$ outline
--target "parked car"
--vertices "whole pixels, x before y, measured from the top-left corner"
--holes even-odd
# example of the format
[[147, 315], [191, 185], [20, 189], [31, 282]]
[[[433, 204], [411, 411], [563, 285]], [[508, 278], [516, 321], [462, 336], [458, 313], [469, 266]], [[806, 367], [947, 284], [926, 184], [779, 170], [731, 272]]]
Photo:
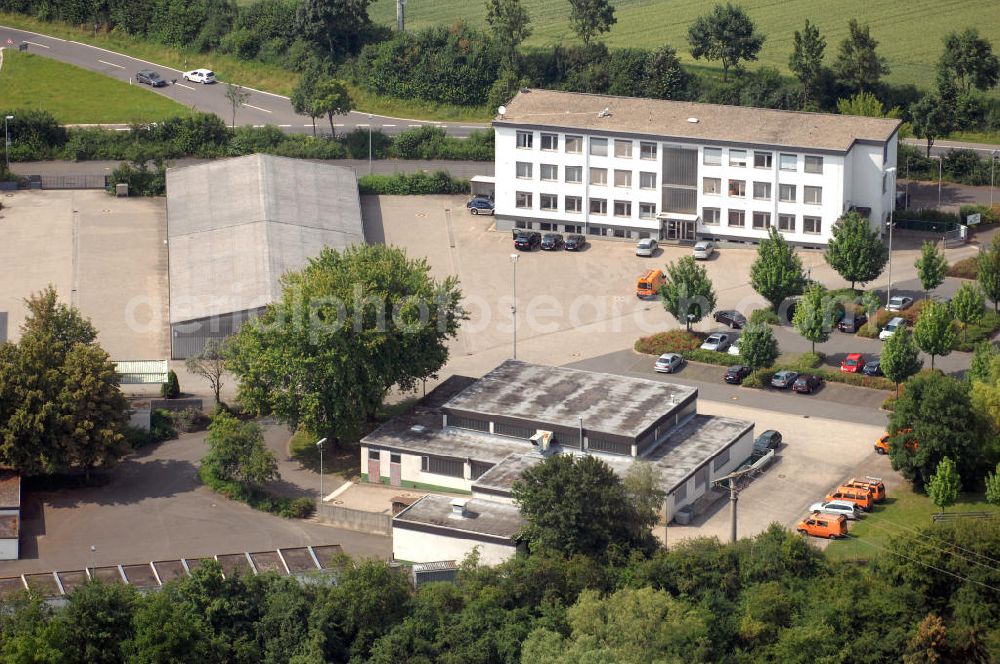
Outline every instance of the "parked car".
[[860, 312], [846, 312], [843, 318], [837, 324], [837, 329], [842, 332], [849, 333], [856, 333], [863, 325], [867, 323], [867, 314]]
[[523, 251], [530, 251], [539, 246], [541, 241], [541, 237], [540, 233], [533, 231], [521, 231], [516, 235], [514, 242], [515, 249]]
[[721, 352], [725, 352], [732, 340], [729, 334], [722, 333], [714, 333], [707, 337], [700, 347], [703, 350], [708, 350]]
[[493, 201], [486, 197], [477, 196], [469, 200], [465, 205], [472, 215], [477, 215], [481, 214], [490, 215], [494, 214], [495, 210], [495, 206]]
[[698, 242], [694, 245], [692, 253], [694, 259], [701, 260], [706, 260], [712, 256], [717, 249], [713, 241], [703, 240]]
[[883, 502], [886, 497], [886, 490], [882, 478], [867, 476], [862, 479], [852, 478], [843, 486], [863, 488], [867, 490], [872, 497], [873, 501], [877, 503]]
[[564, 242], [563, 235], [556, 233], [546, 233], [541, 240], [541, 250], [557, 250], [561, 248]]
[[639, 240], [636, 246], [636, 256], [650, 257], [654, 255], [658, 247], [657, 241], [650, 238], [644, 238]]
[[862, 373], [867, 376], [882, 376], [883, 374], [880, 365], [880, 358], [875, 358], [866, 362], [862, 370]]
[[775, 373], [772, 377], [771, 382], [771, 386], [776, 388], [783, 389], [790, 387], [797, 379], [799, 375], [798, 372], [787, 370], [782, 370]]
[[571, 234], [565, 237], [564, 248], [567, 251], [578, 251], [585, 247], [587, 243], [585, 236], [578, 234]]
[[728, 354], [735, 356], [739, 356], [740, 354], [739, 348], [740, 340], [738, 337], [728, 348]]
[[822, 378], [816, 375], [810, 374], [800, 374], [792, 385], [792, 390], [798, 393], [811, 394], [822, 384]]
[[153, 70], [148, 69], [144, 69], [137, 72], [135, 77], [137, 84], [146, 84], [152, 87], [163, 87], [167, 85], [167, 81], [161, 77], [159, 73]]
[[849, 353], [840, 365], [840, 372], [845, 373], [857, 373], [861, 371], [865, 362], [862, 354], [858, 353]]
[[824, 498], [825, 501], [839, 500], [851, 502], [860, 508], [865, 511], [871, 511], [874, 505], [874, 500], [867, 489], [840, 485]]
[[728, 326], [734, 329], [741, 329], [747, 325], [747, 319], [740, 312], [733, 310], [720, 310], [713, 313], [713, 319], [717, 322]]
[[886, 310], [893, 312], [903, 311], [911, 306], [913, 302], [913, 298], [905, 296], [894, 296], [887, 302]]
[[213, 71], [203, 68], [193, 70], [182, 73], [184, 80], [191, 82], [206, 84], [215, 83], [216, 81], [215, 75]]
[[663, 353], [656, 361], [654, 367], [654, 371], [661, 373], [674, 373], [679, 370], [685, 361], [681, 355], [674, 353]]
[[639, 299], [646, 299], [656, 297], [659, 290], [666, 282], [666, 278], [662, 271], [658, 269], [651, 269], [645, 271], [638, 279], [636, 283], [636, 294]]
[[900, 317], [893, 317], [879, 333], [879, 339], [884, 341], [891, 337], [897, 330], [906, 325], [906, 320]]
[[728, 368], [724, 376], [724, 381], [728, 384], [741, 384], [743, 379], [750, 375], [751, 369], [744, 365], [733, 365]]
[[857, 520], [861, 516], [860, 511], [855, 504], [847, 501], [834, 500], [827, 502], [818, 502], [813, 504], [809, 507], [810, 512], [826, 514], [843, 515], [849, 520]]
[[796, 528], [797, 532], [803, 535], [833, 539], [847, 536], [846, 516], [842, 515], [838, 515], [818, 513], [814, 513], [799, 522]]
[[757, 437], [754, 443], [753, 448], [755, 452], [759, 449], [763, 451], [776, 449], [782, 443], [782, 437], [781, 433], [775, 430], [766, 430]]
[[[888, 433], [886, 433], [875, 442], [874, 447], [875, 452], [881, 455], [885, 455], [889, 453], [892, 440], [892, 436]], [[918, 446], [917, 441], [911, 438], [907, 437], [904, 443], [904, 447], [915, 451]], [[912, 434], [912, 429], [903, 429], [898, 432], [900, 434]]]

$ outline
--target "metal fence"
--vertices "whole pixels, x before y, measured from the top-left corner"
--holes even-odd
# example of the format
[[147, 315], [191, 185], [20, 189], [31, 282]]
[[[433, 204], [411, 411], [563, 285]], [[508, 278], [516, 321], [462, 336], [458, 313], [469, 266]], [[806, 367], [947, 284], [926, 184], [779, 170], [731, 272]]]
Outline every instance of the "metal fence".
[[957, 222], [947, 221], [937, 221], [914, 219], [897, 218], [895, 222], [895, 228], [909, 230], [942, 234], [956, 230], [958, 226]]
[[38, 176], [38, 181], [42, 189], [106, 189], [110, 180], [107, 175], [91, 174], [80, 174], [78, 175], [46, 175]]

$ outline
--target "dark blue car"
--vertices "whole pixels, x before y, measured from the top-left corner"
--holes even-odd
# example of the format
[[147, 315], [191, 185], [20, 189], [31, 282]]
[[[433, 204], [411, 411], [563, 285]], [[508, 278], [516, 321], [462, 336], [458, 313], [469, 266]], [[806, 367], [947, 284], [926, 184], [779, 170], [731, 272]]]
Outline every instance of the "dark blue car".
[[482, 214], [491, 215], [494, 213], [494, 203], [490, 199], [483, 197], [474, 197], [467, 202], [466, 206], [469, 210], [471, 214], [476, 215]]

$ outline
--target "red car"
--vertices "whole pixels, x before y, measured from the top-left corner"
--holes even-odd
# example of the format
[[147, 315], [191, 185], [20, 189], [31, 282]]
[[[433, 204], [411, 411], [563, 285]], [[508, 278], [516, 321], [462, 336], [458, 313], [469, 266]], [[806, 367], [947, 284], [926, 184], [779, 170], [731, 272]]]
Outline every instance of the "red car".
[[857, 373], [861, 372], [865, 364], [865, 362], [862, 354], [858, 353], [851, 353], [843, 360], [840, 367], [840, 371], [843, 373]]

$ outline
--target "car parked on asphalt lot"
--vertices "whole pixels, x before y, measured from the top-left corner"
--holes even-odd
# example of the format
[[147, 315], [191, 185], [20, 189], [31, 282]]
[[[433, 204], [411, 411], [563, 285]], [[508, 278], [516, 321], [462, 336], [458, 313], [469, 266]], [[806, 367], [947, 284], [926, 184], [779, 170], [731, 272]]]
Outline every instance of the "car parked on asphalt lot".
[[873, 501], [877, 503], [883, 502], [886, 497], [886, 490], [882, 478], [867, 476], [862, 479], [852, 478], [843, 486], [863, 488], [867, 490], [872, 497]]
[[[892, 442], [892, 437], [889, 433], [885, 433], [875, 442], [874, 447], [875, 452], [881, 455], [885, 455], [889, 453]], [[905, 447], [912, 450], [916, 450], [918, 446], [916, 441], [911, 438], [907, 438], [904, 443]], [[911, 434], [913, 429], [902, 429], [897, 434]]]
[[216, 81], [215, 75], [213, 71], [203, 68], [193, 70], [182, 73], [184, 80], [191, 82], [206, 84], [215, 83]]
[[855, 504], [847, 501], [835, 500], [827, 502], [818, 502], [811, 505], [809, 509], [812, 513], [833, 514], [839, 514], [844, 516], [850, 520], [857, 520], [861, 516], [860, 511]]
[[883, 375], [880, 365], [880, 358], [876, 357], [866, 362], [862, 370], [862, 373], [867, 376], [872, 376], [874, 377]]
[[645, 271], [638, 279], [636, 283], [636, 296], [642, 299], [654, 298], [658, 295], [659, 290], [666, 282], [666, 278], [662, 271], [658, 269], [651, 269]]
[[779, 431], [769, 429], [761, 433], [756, 439], [753, 446], [754, 452], [772, 450], [777, 448], [782, 443], [782, 436]]
[[161, 77], [159, 73], [153, 70], [148, 69], [144, 69], [137, 72], [135, 78], [137, 84], [146, 84], [152, 87], [163, 87], [167, 85], [167, 81]]
[[837, 329], [842, 332], [849, 333], [856, 333], [863, 325], [867, 323], [867, 314], [860, 312], [846, 312], [843, 318], [837, 324]]
[[707, 240], [703, 240], [697, 242], [694, 246], [692, 252], [693, 259], [702, 260], [706, 260], [712, 256], [715, 253], [716, 249], [714, 242]]
[[723, 380], [728, 384], [741, 384], [743, 379], [749, 376], [751, 372], [750, 368], [744, 365], [735, 365], [728, 367]]
[[643, 238], [638, 241], [635, 252], [637, 256], [650, 257], [654, 255], [658, 247], [657, 241], [650, 238]]
[[824, 501], [841, 500], [853, 503], [865, 511], [871, 511], [875, 501], [866, 489], [854, 487], [849, 487], [844, 485], [840, 485], [825, 497]]
[[819, 376], [811, 374], [800, 374], [792, 385], [792, 391], [799, 393], [810, 394], [820, 387], [823, 381]]
[[521, 231], [516, 236], [514, 242], [515, 249], [523, 251], [530, 251], [539, 246], [541, 241], [541, 237], [540, 233], [533, 231]]
[[890, 337], [899, 329], [907, 324], [905, 319], [900, 317], [893, 317], [879, 333], [879, 339], [883, 341], [887, 340]]
[[847, 518], [843, 515], [838, 515], [818, 513], [813, 513], [798, 523], [796, 529], [799, 534], [832, 539], [839, 538], [847, 536]]
[[700, 347], [703, 350], [708, 350], [712, 351], [725, 352], [732, 340], [729, 334], [721, 333], [713, 333], [707, 337]]
[[727, 351], [729, 355], [737, 356], [741, 355], [740, 354], [739, 346], [741, 338], [737, 338], [729, 347]]
[[472, 215], [478, 215], [482, 214], [486, 215], [490, 215], [494, 214], [495, 206], [493, 201], [486, 197], [477, 196], [469, 200], [465, 205]]
[[571, 234], [565, 237], [564, 248], [567, 251], [580, 251], [587, 243], [585, 236], [578, 234]]
[[902, 311], [910, 307], [913, 302], [913, 298], [906, 296], [894, 296], [889, 299], [886, 308], [887, 311], [894, 312]]
[[717, 322], [728, 326], [734, 329], [741, 329], [747, 325], [747, 319], [740, 312], [733, 310], [719, 310], [713, 313], [713, 319]]
[[791, 386], [799, 376], [798, 372], [787, 370], [782, 370], [775, 373], [772, 377], [771, 382], [771, 386], [780, 389], [785, 389]]
[[674, 373], [679, 370], [686, 360], [680, 355], [676, 353], [663, 353], [656, 361], [654, 367], [654, 371], [661, 373]]
[[840, 365], [840, 373], [857, 373], [861, 371], [865, 362], [862, 354], [858, 353], [849, 353]]
[[562, 235], [558, 233], [546, 233], [541, 240], [541, 249], [546, 250], [557, 250], [561, 248], [564, 243], [564, 240]]

